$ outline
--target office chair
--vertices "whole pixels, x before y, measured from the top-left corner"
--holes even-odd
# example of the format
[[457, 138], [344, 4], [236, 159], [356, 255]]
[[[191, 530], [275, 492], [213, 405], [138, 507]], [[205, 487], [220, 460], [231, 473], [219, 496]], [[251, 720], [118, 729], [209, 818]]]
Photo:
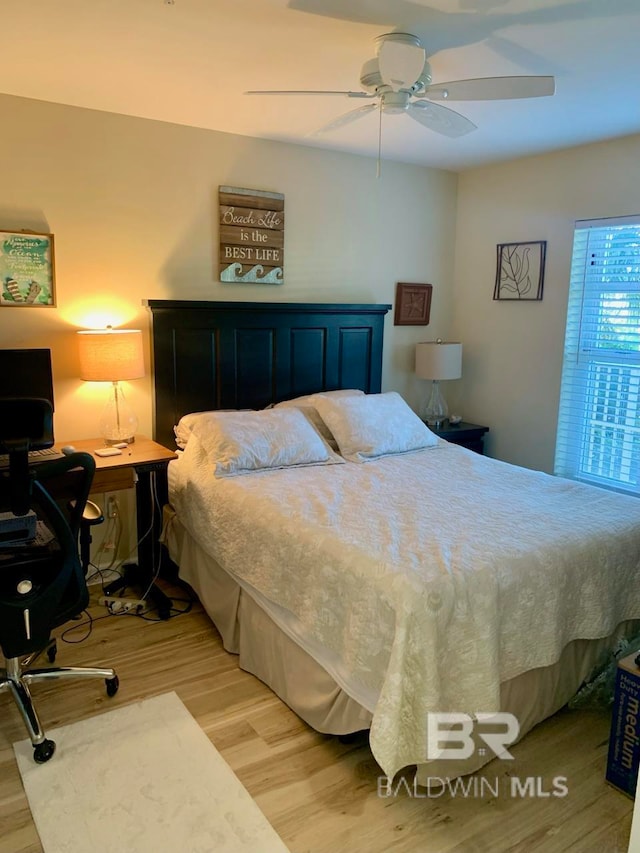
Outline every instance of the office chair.
[[[107, 695], [114, 696], [118, 689], [118, 679], [114, 669], [67, 667], [32, 668], [31, 664], [49, 646], [52, 630], [80, 613], [88, 604], [89, 596], [78, 552], [78, 535], [96, 464], [90, 454], [78, 453], [30, 467], [27, 452], [53, 445], [51, 404], [45, 400], [0, 398], [0, 451], [9, 453], [9, 472], [0, 477], [0, 504], [10, 510], [9, 522], [17, 520], [13, 533], [3, 534], [0, 549], [0, 642], [6, 665], [0, 672], [0, 689], [8, 687], [14, 698], [32, 741], [35, 762], [47, 762], [55, 752], [55, 743], [46, 737], [34, 706], [28, 686], [32, 681], [71, 677], [97, 677], [105, 679]], [[35, 538], [30, 535], [34, 522], [37, 530]], [[15, 533], [15, 527], [21, 524], [25, 530]]]

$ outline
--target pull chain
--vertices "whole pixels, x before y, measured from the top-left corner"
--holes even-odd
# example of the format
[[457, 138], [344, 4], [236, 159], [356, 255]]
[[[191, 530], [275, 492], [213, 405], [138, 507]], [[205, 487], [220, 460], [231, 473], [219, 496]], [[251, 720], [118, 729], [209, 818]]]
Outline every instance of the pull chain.
[[382, 124], [382, 100], [380, 100], [379, 109], [379, 121], [378, 144], [378, 153], [377, 164], [376, 177], [380, 179], [381, 169], [381, 146]]

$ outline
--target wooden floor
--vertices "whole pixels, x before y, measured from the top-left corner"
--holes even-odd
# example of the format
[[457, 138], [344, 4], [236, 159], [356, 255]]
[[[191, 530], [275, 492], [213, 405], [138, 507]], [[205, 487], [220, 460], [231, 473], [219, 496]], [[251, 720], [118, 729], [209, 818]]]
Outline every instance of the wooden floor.
[[[542, 724], [512, 749], [515, 762], [493, 761], [479, 777], [500, 788], [496, 798], [485, 787], [485, 797], [450, 796], [414, 798], [405, 791], [394, 797], [382, 798], [377, 795], [378, 768], [365, 741], [349, 745], [311, 731], [263, 684], [238, 668], [236, 658], [223, 650], [218, 635], [198, 604], [190, 613], [166, 622], [151, 623], [131, 616], [110, 616], [94, 623], [91, 637], [77, 646], [59, 642], [59, 663], [73, 665], [96, 663], [116, 666], [122, 684], [116, 697], [108, 700], [100, 683], [79, 681], [60, 686], [32, 686], [44, 727], [52, 728], [174, 689], [237, 775], [293, 853], [384, 853], [388, 851], [430, 853], [474, 853], [582, 851], [621, 853], [627, 850], [633, 802], [604, 783], [609, 714], [591, 711], [564, 711]], [[0, 852], [5, 853], [34, 853], [41, 850], [10, 744], [26, 736], [10, 695], [3, 692], [0, 696]], [[509, 775], [541, 777], [545, 792], [552, 790], [554, 776], [567, 776], [567, 797], [513, 798], [509, 795]], [[92, 615], [101, 616], [105, 611], [94, 605]]]

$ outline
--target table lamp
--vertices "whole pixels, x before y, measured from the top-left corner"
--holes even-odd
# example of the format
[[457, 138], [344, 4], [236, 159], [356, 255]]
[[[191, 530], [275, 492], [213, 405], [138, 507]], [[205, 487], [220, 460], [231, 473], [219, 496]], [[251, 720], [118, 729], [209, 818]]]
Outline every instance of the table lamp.
[[136, 415], [126, 401], [122, 390], [119, 386], [119, 381], [141, 378], [145, 375], [141, 330], [115, 330], [110, 326], [105, 330], [79, 331], [80, 377], [85, 381], [112, 382], [112, 393], [106, 405], [100, 423], [100, 432], [107, 445], [133, 442], [137, 426]]
[[440, 389], [440, 381], [456, 379], [462, 377], [462, 344], [457, 342], [444, 342], [439, 339], [434, 342], [422, 342], [416, 344], [415, 357], [415, 373], [419, 378], [431, 380], [431, 391], [423, 413], [423, 418], [429, 426], [440, 427], [448, 417], [448, 407]]

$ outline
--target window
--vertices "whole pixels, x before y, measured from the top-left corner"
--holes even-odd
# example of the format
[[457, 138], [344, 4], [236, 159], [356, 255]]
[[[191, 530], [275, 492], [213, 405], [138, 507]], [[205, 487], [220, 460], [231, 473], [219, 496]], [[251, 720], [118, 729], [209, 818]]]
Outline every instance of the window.
[[558, 424], [555, 467], [556, 474], [619, 490], [640, 494], [640, 216], [606, 220], [577, 222], [573, 252]]

